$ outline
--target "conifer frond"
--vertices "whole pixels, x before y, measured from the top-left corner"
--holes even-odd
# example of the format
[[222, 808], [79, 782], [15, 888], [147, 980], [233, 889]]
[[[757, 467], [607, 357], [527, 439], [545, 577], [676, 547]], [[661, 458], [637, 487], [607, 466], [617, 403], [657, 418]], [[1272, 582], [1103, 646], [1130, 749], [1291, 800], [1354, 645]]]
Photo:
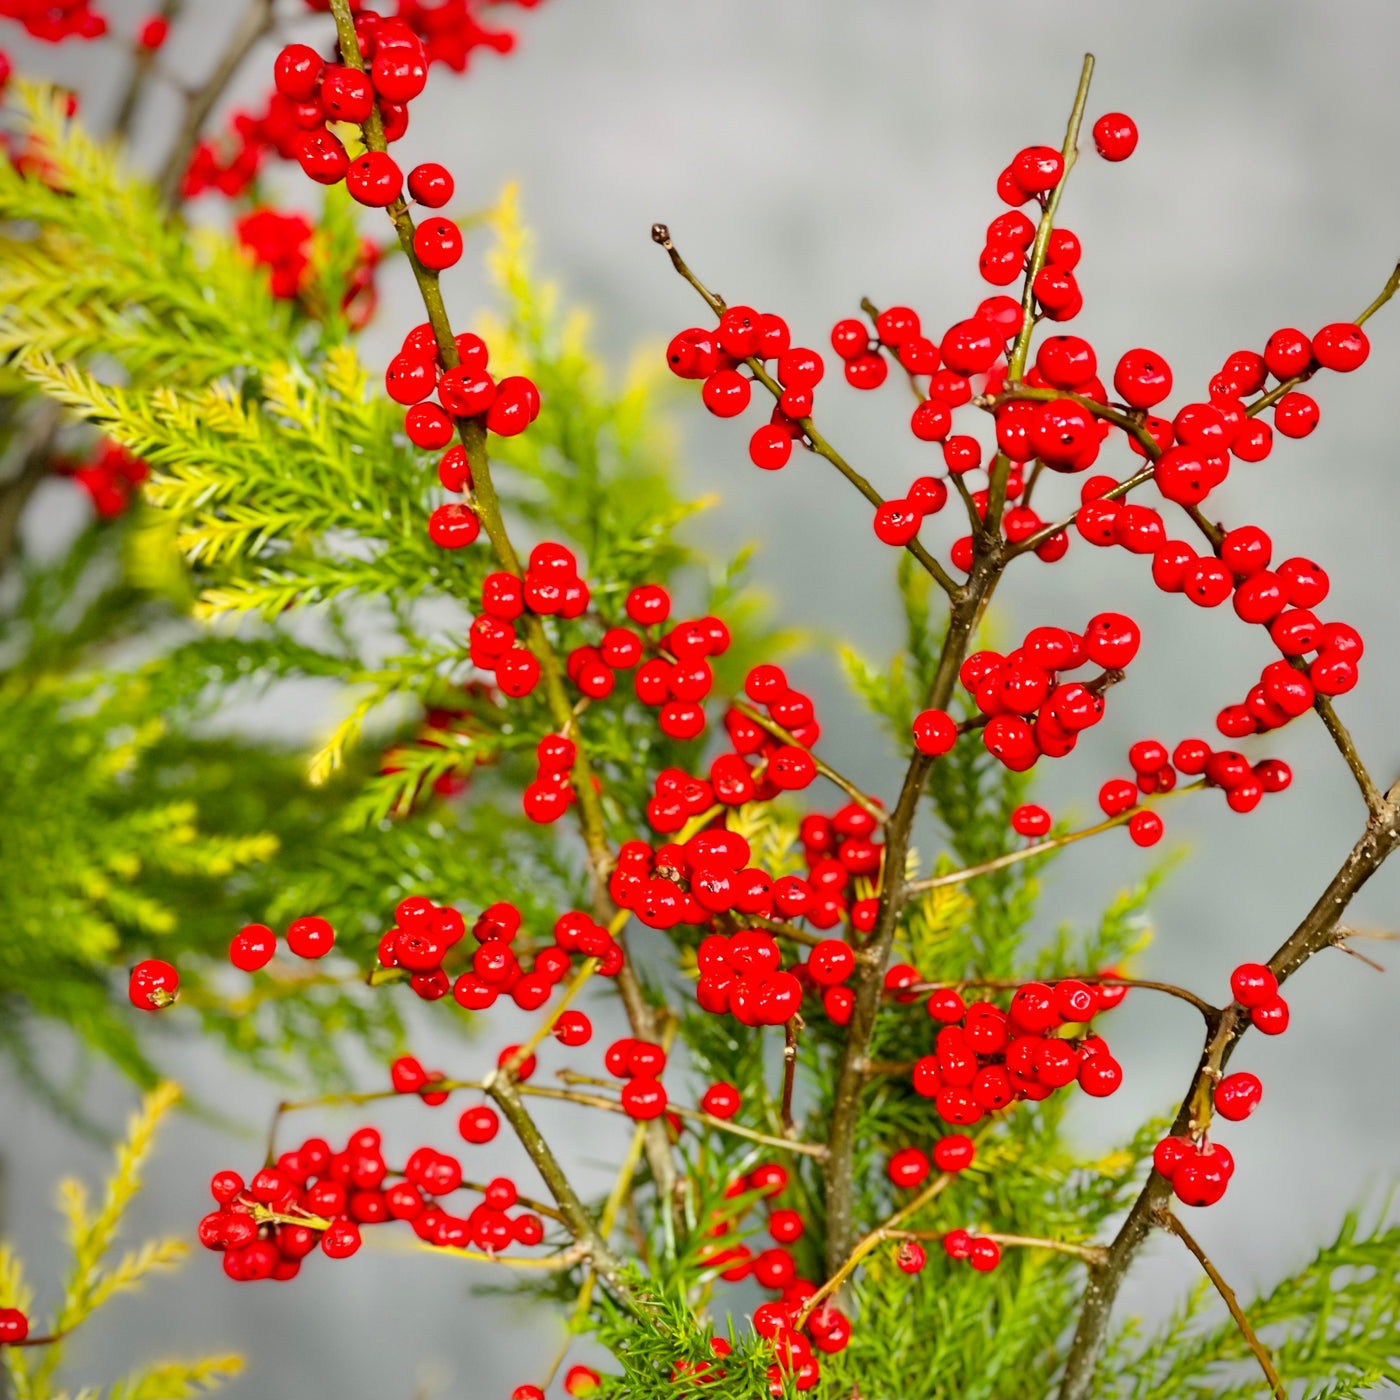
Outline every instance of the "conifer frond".
[[135, 1373], [116, 1383], [109, 1392], [109, 1400], [181, 1400], [206, 1394], [238, 1375], [243, 1369], [243, 1359], [235, 1354], [186, 1362], [178, 1361], [164, 1362]]

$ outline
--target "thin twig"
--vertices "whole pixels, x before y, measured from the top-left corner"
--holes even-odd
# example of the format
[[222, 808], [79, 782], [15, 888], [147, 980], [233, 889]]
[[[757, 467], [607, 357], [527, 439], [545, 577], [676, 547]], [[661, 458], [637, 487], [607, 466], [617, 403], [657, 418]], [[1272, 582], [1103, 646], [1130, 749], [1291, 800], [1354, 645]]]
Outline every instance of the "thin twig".
[[[784, 1150], [821, 1159], [828, 1155], [825, 1144], [804, 1142], [762, 1133], [689, 1107], [668, 1103], [667, 1112], [698, 1122], [718, 1131]], [[625, 1115], [626, 1110], [619, 1100], [602, 1096], [521, 1084], [519, 1093], [570, 1102]], [[559, 1076], [569, 1082], [592, 1082], [563, 1070]]]
[[945, 1172], [938, 1175], [909, 1203], [891, 1216], [881, 1225], [860, 1240], [841, 1264], [803, 1305], [793, 1323], [794, 1330], [801, 1330], [812, 1313], [823, 1301], [837, 1290], [863, 1259], [883, 1241], [894, 1236], [902, 1222], [915, 1214], [939, 1195], [956, 1180], [957, 1174]]
[[[1089, 827], [1025, 847], [977, 865], [908, 883], [904, 888], [907, 894], [962, 884], [972, 879], [1054, 851], [1127, 823], [1137, 812], [1145, 809], [1145, 804], [1141, 804]], [[1157, 801], [1205, 788], [1203, 780], [1158, 796]]]
[[1288, 1400], [1287, 1390], [1273, 1363], [1268, 1351], [1261, 1342], [1232, 1290], [1200, 1246], [1173, 1212], [1164, 1209], [1156, 1216], [1162, 1228], [1180, 1239], [1199, 1262], [1224, 1301], [1246, 1342], [1258, 1361], [1276, 1400]]
[[[880, 805], [872, 800], [854, 783], [833, 769], [815, 754], [811, 754], [818, 773], [839, 787], [882, 827], [888, 820], [888, 815]], [[810, 753], [810, 749], [790, 731], [746, 702], [735, 699], [731, 703], [734, 708], [765, 730], [785, 743], [800, 748]]]
[[[1195, 1007], [1211, 1025], [1220, 1015], [1222, 1011], [1186, 988], [1165, 982], [1094, 973], [1074, 973], [1054, 978], [1055, 982], [1073, 980], [1092, 985], [1117, 986], [1158, 991], [1184, 1001]], [[947, 989], [960, 991], [966, 988], [979, 988], [991, 990], [1012, 990], [1024, 985], [1027, 978], [994, 980], [968, 979], [958, 982], [918, 983], [887, 991], [887, 998], [893, 999], [914, 994], [924, 994]]]
[[[1103, 1263], [1107, 1256], [1107, 1249], [1101, 1246], [1076, 1244], [1044, 1237], [1036, 1237], [977, 1230], [976, 1237], [991, 1240], [1001, 1246], [1014, 1247], [1038, 1248], [1065, 1254], [1091, 1264]], [[889, 1231], [894, 1238], [941, 1241], [948, 1232], [933, 1230]]]

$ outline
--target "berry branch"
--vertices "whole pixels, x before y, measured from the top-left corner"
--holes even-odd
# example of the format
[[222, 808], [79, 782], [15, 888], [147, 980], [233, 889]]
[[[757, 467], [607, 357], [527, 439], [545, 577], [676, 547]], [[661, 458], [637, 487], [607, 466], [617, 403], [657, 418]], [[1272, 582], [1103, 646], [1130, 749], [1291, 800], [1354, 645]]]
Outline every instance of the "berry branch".
[[[857, 966], [854, 1007], [848, 1027], [832, 1107], [825, 1188], [827, 1216], [826, 1267], [829, 1279], [851, 1255], [855, 1231], [853, 1177], [855, 1137], [865, 1079], [861, 1067], [867, 1059], [880, 1003], [880, 995], [906, 893], [905, 861], [914, 820], [936, 756], [915, 749], [894, 812], [887, 825], [883, 883], [875, 925]], [[949, 620], [927, 701], [929, 710], [946, 711], [958, 672], [1007, 561], [999, 537], [998, 489], [1004, 501], [1008, 464], [1000, 454], [992, 478], [987, 527], [998, 535], [975, 544], [968, 582], [950, 592]], [[1054, 183], [1036, 237], [1043, 259], [1053, 218], [1076, 144], [1093, 68], [1093, 55], [1087, 55], [1066, 132], [1064, 165]], [[1024, 325], [1008, 363], [1017, 378], [1023, 368], [1031, 327], [1032, 286], [1037, 268], [1033, 255], [1023, 294]]]
[[[1145, 809], [1144, 804], [1128, 809], [1091, 826], [1024, 847], [978, 865], [906, 883], [904, 887], [904, 897], [928, 890], [957, 886], [973, 879], [1049, 853], [1090, 837], [1129, 823], [1136, 812]], [[1201, 781], [1161, 796], [1173, 796], [1203, 789], [1207, 785]]]
[[[1062, 1400], [1084, 1400], [1091, 1394], [1095, 1369], [1107, 1337], [1109, 1317], [1121, 1283], [1137, 1252], [1157, 1223], [1172, 1194], [1172, 1181], [1155, 1167], [1109, 1248], [1108, 1260], [1092, 1269], [1059, 1393]], [[1381, 812], [1370, 815], [1365, 831], [1316, 903], [1266, 965], [1270, 977], [1277, 986], [1296, 973], [1311, 956], [1332, 944], [1333, 931], [1353, 897], [1400, 845], [1400, 785], [1399, 781], [1386, 795]], [[1202, 1132], [1208, 1119], [1210, 1092], [1251, 1021], [1249, 1011], [1237, 1000], [1226, 1008], [1210, 1036], [1172, 1127], [1173, 1136]]]
[[1181, 1239], [1188, 1249], [1197, 1259], [1220, 1295], [1262, 1369], [1276, 1400], [1288, 1400], [1288, 1391], [1279, 1375], [1267, 1350], [1260, 1341], [1235, 1294], [1201, 1247], [1173, 1212], [1165, 1209], [1158, 1213], [1157, 1220], [1161, 1228]]
[[[801, 431], [814, 451], [829, 462], [879, 511], [886, 501], [866, 478], [854, 469], [816, 428], [809, 412], [791, 420]], [[716, 316], [722, 318], [728, 308], [723, 298], [712, 292], [697, 278], [676, 249], [667, 226], [659, 223], [652, 225], [652, 239], [667, 252], [675, 269], [697, 292]], [[957, 584], [947, 572], [916, 539], [904, 545], [918, 562], [950, 597], [957, 592]], [[780, 402], [784, 399], [784, 388], [768, 372], [760, 359], [751, 354], [743, 359], [756, 379]]]
[[[524, 572], [503, 521], [486, 450], [486, 429], [478, 416], [453, 415], [454, 425], [466, 458], [472, 490], [471, 501], [485, 529], [495, 557], [503, 570], [520, 578]], [[607, 876], [614, 863], [607, 836], [599, 791], [584, 744], [575, 745], [573, 784], [592, 880], [595, 917], [606, 925], [617, 915], [607, 894]], [[441, 363], [448, 370], [459, 364], [458, 350], [442, 298], [437, 272], [424, 266], [414, 246], [415, 225], [401, 192], [386, 206], [423, 299]], [[561, 735], [576, 732], [574, 711], [563, 684], [562, 670], [540, 618], [528, 611], [522, 616], [529, 648], [539, 661], [548, 705]], [[625, 958], [616, 979], [635, 1037], [657, 1040], [657, 1021], [645, 999], [630, 960]], [[348, 0], [331, 0], [342, 56], [348, 67], [364, 73], [364, 63]], [[658, 1124], [648, 1134], [648, 1158], [660, 1191], [669, 1196], [675, 1175], [670, 1149]], [[378, 106], [372, 105], [361, 130], [367, 150], [382, 155], [388, 151]]]

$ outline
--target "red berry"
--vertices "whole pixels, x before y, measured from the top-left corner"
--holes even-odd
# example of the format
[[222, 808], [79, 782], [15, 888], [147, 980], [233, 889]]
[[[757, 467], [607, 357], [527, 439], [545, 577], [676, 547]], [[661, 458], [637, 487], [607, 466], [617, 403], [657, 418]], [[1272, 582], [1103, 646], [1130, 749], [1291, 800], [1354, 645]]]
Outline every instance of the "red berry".
[[407, 186], [411, 198], [420, 205], [434, 209], [442, 207], [452, 199], [455, 187], [453, 178], [444, 166], [434, 163], [424, 163], [412, 168], [407, 178]]
[[901, 1242], [895, 1256], [897, 1265], [903, 1272], [912, 1274], [920, 1272], [926, 1264], [926, 1252], [918, 1242], [911, 1240], [906, 1240]]
[[241, 929], [231, 942], [229, 957], [234, 966], [246, 972], [252, 972], [265, 966], [276, 954], [277, 940], [271, 929], [259, 924], [250, 924]]
[[410, 406], [405, 415], [405, 432], [410, 441], [419, 448], [428, 451], [435, 451], [444, 448], [453, 436], [453, 426], [451, 418], [439, 407], [429, 401]]
[[403, 183], [402, 173], [394, 160], [385, 153], [367, 151], [351, 162], [345, 174], [347, 192], [359, 203], [373, 207], [385, 207], [399, 198]]
[[427, 76], [427, 66], [420, 48], [396, 45], [391, 48], [380, 45], [370, 69], [375, 91], [386, 101], [400, 104], [409, 102], [423, 91]]
[[1084, 631], [1084, 650], [1089, 660], [1107, 669], [1120, 669], [1127, 666], [1137, 654], [1141, 638], [1140, 629], [1130, 617], [1116, 613], [1103, 613], [1091, 618]]
[[887, 1171], [890, 1181], [897, 1187], [910, 1188], [918, 1185], [929, 1175], [930, 1163], [925, 1153], [914, 1147], [908, 1147], [898, 1151], [891, 1156], [887, 1165]]
[[910, 426], [914, 436], [920, 440], [928, 442], [941, 441], [947, 437], [952, 422], [950, 407], [942, 399], [931, 397], [918, 405], [913, 413]]
[[1307, 369], [1312, 359], [1311, 340], [1301, 332], [1292, 328], [1284, 328], [1273, 333], [1266, 345], [1263, 357], [1269, 372], [1281, 381], [1297, 376]]
[[1313, 357], [1322, 367], [1338, 372], [1349, 372], [1358, 368], [1364, 363], [1369, 353], [1369, 342], [1361, 327], [1353, 323], [1334, 323], [1324, 327], [1312, 338], [1311, 347]]
[[908, 544], [917, 535], [922, 519], [921, 514], [911, 506], [907, 500], [897, 499], [884, 501], [877, 509], [873, 524], [876, 537], [887, 545], [900, 546]]
[[786, 465], [792, 454], [793, 438], [783, 427], [770, 424], [758, 428], [751, 438], [749, 450], [751, 461], [760, 468], [766, 470], [777, 470]]
[[493, 1109], [485, 1105], [479, 1105], [463, 1112], [459, 1119], [458, 1129], [460, 1134], [467, 1142], [479, 1145], [491, 1141], [499, 1130], [499, 1117]]
[[1251, 1020], [1255, 1027], [1263, 1033], [1271, 1036], [1281, 1034], [1287, 1029], [1289, 1022], [1289, 1009], [1285, 1000], [1277, 994], [1251, 1008]]
[[1235, 968], [1230, 977], [1231, 989], [1236, 1001], [1246, 1008], [1253, 1008], [1261, 1005], [1277, 996], [1278, 985], [1276, 977], [1265, 965], [1254, 963], [1246, 963]]
[[1262, 1097], [1262, 1084], [1258, 1077], [1249, 1072], [1240, 1072], [1227, 1076], [1219, 1081], [1214, 1090], [1213, 1100], [1216, 1111], [1223, 1117], [1231, 1121], [1240, 1121], [1248, 1117], [1258, 1106]]
[[428, 534], [433, 543], [447, 549], [457, 549], [469, 545], [478, 537], [480, 530], [480, 521], [475, 511], [462, 502], [451, 502], [437, 507], [432, 511], [428, 523]]
[[342, 143], [334, 134], [323, 129], [298, 132], [293, 142], [294, 153], [305, 174], [317, 182], [327, 185], [335, 184], [345, 177], [350, 165], [349, 157]]
[[1105, 1052], [1087, 1056], [1080, 1061], [1077, 1072], [1077, 1079], [1082, 1091], [1093, 1097], [1106, 1097], [1115, 1092], [1122, 1083], [1122, 1069], [1118, 1062]]
[[347, 67], [337, 66], [327, 69], [321, 81], [318, 100], [327, 117], [338, 121], [359, 124], [366, 120], [373, 108], [374, 98], [373, 89], [367, 77], [358, 70]]
[[1093, 125], [1092, 132], [1097, 152], [1105, 160], [1115, 162], [1123, 161], [1133, 154], [1138, 140], [1138, 131], [1132, 119], [1124, 113], [1113, 112], [1101, 116]]
[[157, 1011], [166, 1008], [176, 1000], [179, 986], [179, 976], [177, 970], [168, 962], [157, 959], [147, 959], [137, 964], [130, 973], [128, 993], [131, 1004], [144, 1011]]
[[453, 265], [460, 259], [463, 248], [462, 236], [456, 224], [448, 218], [437, 216], [423, 221], [416, 227], [413, 238], [413, 247], [415, 255], [424, 267], [434, 271], [440, 271]]
[[1114, 388], [1121, 398], [1132, 407], [1143, 409], [1155, 406], [1170, 394], [1172, 386], [1172, 374], [1168, 363], [1153, 351], [1140, 348], [1127, 351], [1121, 356], [1114, 373]]
[[970, 1265], [979, 1272], [989, 1272], [995, 1269], [1000, 1262], [1001, 1254], [998, 1244], [994, 1241], [986, 1238], [972, 1238], [968, 1257]]
[[867, 391], [877, 389], [885, 380], [888, 373], [888, 363], [884, 357], [876, 352], [866, 352], [846, 361], [844, 371], [847, 382], [856, 389]]
[[278, 92], [295, 103], [306, 103], [312, 100], [316, 92], [324, 65], [320, 56], [315, 50], [304, 44], [290, 44], [281, 49], [274, 64], [274, 82]]
[[944, 710], [925, 710], [914, 719], [913, 730], [916, 746], [922, 754], [936, 756], [949, 752], [956, 742], [958, 735], [957, 725]]
[[1294, 391], [1284, 395], [1274, 406], [1274, 427], [1289, 438], [1301, 438], [1310, 434], [1319, 422], [1320, 413], [1317, 403], [1310, 396]]
[[1016, 808], [1012, 813], [1010, 820], [1012, 828], [1020, 835], [1032, 838], [1044, 837], [1050, 830], [1052, 824], [1050, 814], [1042, 807], [1032, 804], [1026, 804]]
[[1021, 189], [1033, 194], [1047, 192], [1059, 183], [1064, 171], [1064, 163], [1060, 152], [1049, 146], [1039, 146], [1023, 149], [1013, 160], [1010, 168], [1015, 182]]
[[833, 329], [830, 338], [833, 348], [841, 359], [848, 362], [866, 353], [870, 344], [870, 336], [863, 322], [854, 318], [848, 318], [837, 323]]
[[1224, 1195], [1229, 1178], [1216, 1159], [1197, 1152], [1176, 1168], [1171, 1179], [1174, 1192], [1184, 1204], [1197, 1207], [1207, 1206], [1215, 1203]]
[[943, 363], [960, 376], [981, 373], [989, 369], [1003, 351], [1004, 342], [999, 330], [993, 322], [983, 319], [976, 318], [956, 323], [945, 335], [940, 345], [940, 351]]
[[702, 397], [706, 407], [715, 415], [721, 417], [733, 417], [742, 412], [748, 405], [751, 395], [750, 381], [734, 369], [717, 369], [706, 379], [702, 391]]
[[942, 1242], [946, 1253], [951, 1259], [964, 1259], [968, 1257], [971, 1251], [972, 1237], [966, 1230], [956, 1229], [944, 1234]]
[[659, 1117], [666, 1110], [667, 1098], [665, 1089], [656, 1079], [642, 1076], [630, 1080], [622, 1089], [621, 1100], [625, 1112], [634, 1119], [644, 1121]]
[[741, 1105], [741, 1098], [737, 1089], [731, 1083], [719, 1082], [710, 1086], [702, 1097], [700, 1106], [703, 1111], [714, 1117], [727, 1120], [733, 1117], [738, 1111]]

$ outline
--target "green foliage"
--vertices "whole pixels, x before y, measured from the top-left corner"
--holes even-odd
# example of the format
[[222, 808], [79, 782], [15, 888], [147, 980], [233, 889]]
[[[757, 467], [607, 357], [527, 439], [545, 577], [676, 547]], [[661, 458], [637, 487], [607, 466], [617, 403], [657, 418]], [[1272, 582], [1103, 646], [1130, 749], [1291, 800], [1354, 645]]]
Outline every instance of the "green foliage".
[[[1400, 1229], [1382, 1209], [1373, 1225], [1364, 1228], [1358, 1211], [1347, 1212], [1335, 1239], [1321, 1248], [1305, 1266], [1244, 1307], [1257, 1333], [1271, 1352], [1280, 1374], [1290, 1382], [1307, 1382], [1300, 1394], [1314, 1400], [1364, 1396], [1382, 1384], [1400, 1385]], [[1187, 1400], [1191, 1397], [1243, 1397], [1268, 1394], [1256, 1363], [1237, 1327], [1204, 1280], [1156, 1335], [1135, 1345], [1137, 1327], [1128, 1328], [1117, 1340], [1102, 1369], [1107, 1394], [1142, 1400]]]
[[[109, 1262], [126, 1209], [141, 1186], [141, 1172], [161, 1119], [179, 1099], [179, 1089], [171, 1083], [161, 1083], [145, 1097], [140, 1111], [131, 1117], [126, 1140], [117, 1146], [114, 1170], [100, 1206], [92, 1207], [82, 1182], [69, 1178], [58, 1184], [58, 1204], [67, 1221], [73, 1263], [61, 1299], [48, 1323], [42, 1324], [33, 1312], [33, 1296], [17, 1254], [0, 1242], [0, 1307], [17, 1307], [31, 1319], [30, 1338], [55, 1337], [48, 1345], [0, 1348], [13, 1400], [67, 1400], [68, 1392], [58, 1387], [55, 1379], [67, 1337], [118, 1294], [138, 1290], [150, 1273], [178, 1268], [189, 1250], [182, 1239], [153, 1239]], [[109, 1400], [179, 1400], [208, 1393], [241, 1371], [241, 1357], [226, 1356], [160, 1363], [120, 1380], [102, 1392]], [[85, 1389], [82, 1394], [96, 1399], [96, 1392]]]

